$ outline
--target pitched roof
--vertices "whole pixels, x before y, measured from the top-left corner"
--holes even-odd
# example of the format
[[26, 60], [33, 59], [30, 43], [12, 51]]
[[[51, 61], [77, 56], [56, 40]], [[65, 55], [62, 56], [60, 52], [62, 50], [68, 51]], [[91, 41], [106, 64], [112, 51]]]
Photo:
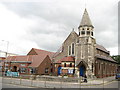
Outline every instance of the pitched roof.
[[46, 57], [50, 57], [47, 55], [35, 55], [33, 56], [32, 57], [32, 63], [27, 67], [37, 67], [44, 61]]
[[12, 61], [19, 62], [30, 62], [32, 63], [28, 66], [33, 67], [38, 67], [42, 62], [48, 55], [40, 54], [42, 55], [34, 55], [20, 56], [9, 56], [7, 59], [7, 61], [14, 62]]
[[30, 55], [26, 56], [8, 56], [6, 60], [9, 61], [32, 61], [32, 59]]
[[53, 57], [54, 52], [51, 52], [43, 50], [32, 48], [32, 50], [34, 50], [37, 54], [38, 55], [33, 55], [19, 56], [11, 56], [7, 57], [7, 59], [6, 60], [11, 62], [15, 61], [16, 62], [30, 62], [32, 63], [28, 66], [30, 67], [38, 67], [42, 62], [42, 60], [43, 62], [45, 58], [48, 57], [52, 60], [52, 55]]
[[89, 16], [86, 8], [85, 9], [84, 14], [83, 14], [81, 22], [79, 27], [84, 26], [92, 26], [93, 28], [93, 25], [92, 24]]
[[56, 63], [67, 62], [71, 62], [75, 61], [75, 58], [71, 56], [67, 56], [69, 57], [65, 57], [57, 61]]
[[54, 53], [53, 57], [55, 57], [61, 53], [63, 51], [64, 47], [62, 46], [56, 51], [58, 52]]
[[106, 50], [102, 45], [96, 44], [96, 49], [102, 50], [103, 51], [107, 53], [108, 53], [110, 52]]
[[64, 44], [68, 39], [71, 35], [76, 35], [78, 37], [79, 36], [73, 29], [70, 34], [68, 36], [60, 47], [57, 51], [58, 52], [54, 53], [53, 57], [55, 57], [60, 54], [63, 50], [64, 48]]
[[97, 54], [96, 53], [95, 57], [102, 59], [113, 62], [118, 63], [109, 56], [108, 57], [106, 56], [101, 55]]
[[70, 36], [75, 36], [76, 34], [77, 38], [79, 36], [73, 29], [72, 32], [71, 32], [63, 43], [63, 45]]
[[39, 49], [33, 48], [32, 48], [28, 54], [29, 56], [29, 54], [32, 50], [36, 51], [34, 52], [38, 54], [36, 55], [48, 55], [50, 58], [51, 60], [52, 58], [55, 53], [53, 52], [48, 51]]

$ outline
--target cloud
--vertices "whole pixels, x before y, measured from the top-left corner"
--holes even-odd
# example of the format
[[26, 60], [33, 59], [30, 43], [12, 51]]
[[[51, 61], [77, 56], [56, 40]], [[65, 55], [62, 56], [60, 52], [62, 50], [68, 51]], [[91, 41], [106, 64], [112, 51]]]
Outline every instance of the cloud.
[[[0, 4], [0, 12], [1, 10], [0, 19], [0, 26], [1, 24], [0, 29], [1, 33], [0, 38], [2, 40], [9, 41], [9, 52], [19, 53], [23, 53], [20, 51], [22, 51], [20, 47], [22, 47], [22, 49], [28, 48], [30, 46], [28, 46], [24, 44], [23, 45], [24, 40], [24, 36], [28, 35], [27, 34], [26, 30], [28, 30], [34, 22], [33, 22], [29, 19], [25, 18], [21, 18], [20, 16], [16, 14], [12, 11], [8, 10], [4, 5]], [[1, 42], [2, 44], [0, 49], [5, 50], [3, 51], [7, 51], [6, 48], [7, 47], [6, 44], [7, 46], [6, 42]]]
[[[63, 42], [67, 37], [72, 30], [73, 27], [77, 33], [78, 31], [77, 29], [80, 23], [85, 6], [85, 1], [83, 0], [74, 0], [76, 1], [70, 0], [58, 0], [50, 0], [52, 1], [46, 0], [39, 0], [39, 2], [4, 2], [0, 4], [2, 15], [0, 15], [0, 24], [2, 24], [2, 27], [0, 27], [1, 32], [4, 33], [0, 37], [1, 39], [5, 39], [10, 41], [11, 45], [10, 46], [10, 51], [15, 53], [24, 54], [28, 52], [32, 47], [37, 48], [43, 49], [51, 51], [56, 51]], [[109, 50], [113, 51], [114, 53], [111, 54], [116, 54], [113, 48], [117, 49], [116, 48], [118, 43], [117, 36], [118, 31], [117, 26], [117, 4], [118, 0], [105, 0], [107, 1], [99, 0], [89, 0], [91, 1], [87, 1], [87, 6], [86, 6], [92, 22], [95, 28], [95, 36], [97, 40], [97, 42], [105, 47]]]

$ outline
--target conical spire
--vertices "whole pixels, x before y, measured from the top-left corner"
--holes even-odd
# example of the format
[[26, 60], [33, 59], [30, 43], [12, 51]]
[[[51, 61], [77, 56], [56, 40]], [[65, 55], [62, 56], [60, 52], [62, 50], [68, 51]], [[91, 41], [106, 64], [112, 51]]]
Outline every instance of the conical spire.
[[86, 8], [85, 9], [84, 14], [83, 14], [81, 22], [79, 27], [86, 26], [92, 26], [93, 28], [93, 26], [90, 19]]

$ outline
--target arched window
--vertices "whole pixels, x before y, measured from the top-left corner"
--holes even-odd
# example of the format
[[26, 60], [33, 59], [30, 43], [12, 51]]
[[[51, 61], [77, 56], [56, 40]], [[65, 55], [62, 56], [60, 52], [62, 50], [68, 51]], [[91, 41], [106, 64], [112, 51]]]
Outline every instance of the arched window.
[[72, 45], [72, 55], [74, 55], [75, 46], [73, 42]]
[[91, 32], [92, 37], [93, 36], [93, 32]]
[[89, 28], [86, 29], [89, 30]]
[[69, 46], [68, 49], [68, 55], [71, 55], [71, 46]]
[[79, 35], [80, 37], [80, 33], [79, 31]]

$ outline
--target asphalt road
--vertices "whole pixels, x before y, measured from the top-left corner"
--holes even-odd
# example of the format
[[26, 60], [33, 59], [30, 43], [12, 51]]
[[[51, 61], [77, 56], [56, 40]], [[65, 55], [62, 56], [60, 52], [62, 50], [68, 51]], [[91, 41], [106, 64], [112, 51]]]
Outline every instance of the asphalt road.
[[6, 83], [2, 84], [2, 88], [34, 88], [32, 87], [20, 85], [8, 84], [4, 84]]

